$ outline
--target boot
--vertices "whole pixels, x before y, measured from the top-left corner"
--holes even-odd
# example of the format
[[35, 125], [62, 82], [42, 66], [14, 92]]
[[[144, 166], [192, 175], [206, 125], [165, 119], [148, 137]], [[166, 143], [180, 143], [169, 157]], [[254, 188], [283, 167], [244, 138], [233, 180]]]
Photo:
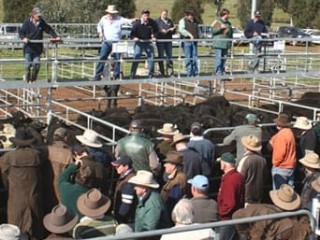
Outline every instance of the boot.
[[26, 70], [25, 77], [25, 79], [27, 83], [31, 82], [31, 75], [30, 70]]
[[34, 69], [33, 68], [31, 78], [31, 82], [35, 82], [37, 79], [37, 78], [39, 71], [37, 68], [36, 70]]

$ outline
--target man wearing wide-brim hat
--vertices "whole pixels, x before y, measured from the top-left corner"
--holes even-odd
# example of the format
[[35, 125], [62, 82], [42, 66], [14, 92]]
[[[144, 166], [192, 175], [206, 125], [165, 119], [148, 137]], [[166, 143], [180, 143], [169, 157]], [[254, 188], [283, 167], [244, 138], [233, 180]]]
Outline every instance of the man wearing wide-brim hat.
[[178, 201], [185, 195], [186, 191], [187, 183], [187, 179], [186, 174], [182, 171], [182, 167], [184, 162], [183, 156], [179, 152], [175, 151], [169, 151], [164, 161], [164, 168], [167, 175], [167, 179], [165, 184], [162, 188], [161, 193], [161, 197], [165, 204], [169, 215], [173, 209], [173, 208]]
[[[242, 224], [236, 225], [238, 233], [254, 240], [267, 239], [306, 239], [311, 231], [309, 221], [302, 218], [298, 219], [295, 217], [289, 217], [291, 218], [286, 218], [266, 220], [259, 221], [249, 224]], [[299, 196], [292, 187], [284, 183], [278, 190], [270, 191], [270, 197], [273, 203], [274, 204], [251, 204], [244, 208], [240, 209], [233, 214], [233, 219], [248, 217], [252, 217], [270, 214], [274, 214], [289, 211], [294, 211], [300, 208], [301, 201]]]
[[16, 130], [15, 137], [11, 140], [17, 148], [14, 150], [6, 153], [1, 157], [0, 165], [2, 176], [4, 180], [4, 184], [8, 189], [8, 199], [7, 212], [8, 222], [17, 226], [18, 226], [23, 233], [31, 234], [32, 238], [43, 238], [42, 209], [42, 177], [43, 177], [41, 172], [42, 164], [40, 157], [39, 151], [32, 149], [31, 145], [34, 141], [34, 139], [25, 127], [21, 127]]
[[301, 192], [302, 208], [305, 208], [311, 211], [312, 199], [317, 196], [318, 192], [311, 186], [311, 183], [320, 177], [320, 160], [318, 154], [317, 154], [313, 152], [307, 152], [305, 156], [303, 158], [299, 159], [299, 162], [304, 166], [305, 170], [305, 178], [303, 182], [304, 184], [303, 188]]
[[266, 163], [266, 159], [262, 156], [261, 151], [262, 147], [261, 143], [258, 138], [254, 135], [250, 135], [242, 137], [241, 141], [243, 145], [245, 150], [243, 158], [240, 161], [237, 167], [237, 171], [241, 173], [245, 180], [245, 204], [249, 204], [260, 203], [262, 202], [265, 188], [264, 188], [266, 181], [267, 174]]
[[170, 221], [168, 216], [163, 202], [158, 191], [155, 190], [159, 188], [159, 184], [155, 181], [151, 172], [141, 170], [137, 172], [136, 176], [132, 177], [128, 182], [135, 185], [135, 190], [136, 194], [139, 199], [139, 202], [136, 208], [135, 221], [135, 232], [141, 232], [165, 228], [170, 226]]
[[276, 119], [274, 119], [278, 132], [270, 139], [268, 147], [272, 152], [272, 166], [273, 190], [280, 188], [279, 187], [285, 183], [293, 186], [294, 180], [294, 172], [296, 165], [296, 145], [295, 138], [293, 132], [291, 128], [291, 120], [288, 114], [284, 113], [280, 113]]
[[312, 123], [306, 117], [302, 116], [303, 117], [297, 117], [293, 127], [295, 131], [294, 132], [296, 135], [297, 140], [298, 138], [297, 145], [297, 157], [298, 159], [303, 158], [307, 150], [308, 151], [316, 151], [317, 149], [317, 144], [319, 144], [318, 138], [316, 133], [314, 129], [312, 127]]
[[187, 176], [187, 179], [190, 179], [197, 175], [202, 174], [208, 177], [210, 177], [211, 170], [210, 170], [200, 154], [194, 150], [190, 148], [188, 148], [187, 144], [190, 137], [189, 135], [183, 135], [182, 133], [178, 133], [174, 135], [173, 140], [172, 146], [175, 146], [175, 150], [179, 152], [183, 157], [184, 160], [183, 171]]
[[118, 224], [115, 218], [109, 211], [111, 204], [110, 198], [103, 194], [97, 189], [93, 188], [88, 191], [80, 196], [77, 201], [77, 207], [80, 213], [84, 215], [78, 224], [74, 227], [73, 232], [73, 237], [76, 239], [84, 239], [98, 237], [103, 236], [114, 235]]
[[169, 151], [175, 150], [175, 148], [176, 147], [172, 146], [173, 139], [173, 136], [179, 132], [179, 131], [177, 128], [177, 126], [171, 123], [164, 123], [162, 128], [157, 130], [158, 133], [161, 134], [161, 140], [156, 146], [156, 151], [160, 161], [163, 161]]

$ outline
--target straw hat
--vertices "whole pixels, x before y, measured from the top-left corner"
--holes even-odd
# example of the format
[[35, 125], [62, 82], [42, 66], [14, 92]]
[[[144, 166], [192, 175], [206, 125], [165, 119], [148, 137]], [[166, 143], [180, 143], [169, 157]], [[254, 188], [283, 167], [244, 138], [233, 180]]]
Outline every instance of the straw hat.
[[313, 189], [319, 193], [320, 193], [320, 177], [317, 178], [317, 179], [311, 182], [311, 185]]
[[274, 119], [274, 121], [278, 126], [283, 127], [290, 127], [291, 125], [290, 118], [288, 114], [284, 113], [280, 113], [276, 119]]
[[241, 138], [241, 143], [242, 141], [243, 146], [252, 151], [256, 152], [260, 152], [262, 148], [261, 142], [259, 140], [255, 135], [248, 135], [250, 136], [245, 136]]
[[308, 167], [315, 169], [320, 169], [320, 160], [318, 154], [317, 154], [313, 152], [306, 152], [305, 156], [301, 159], [298, 161], [301, 163], [305, 166]]
[[97, 140], [98, 139], [98, 135], [94, 130], [86, 129], [83, 135], [77, 135], [76, 138], [78, 140], [85, 145], [91, 147], [96, 148], [100, 148], [102, 147], [102, 143]]
[[88, 191], [80, 196], [77, 201], [77, 207], [80, 212], [81, 213], [89, 217], [97, 217], [107, 212], [110, 207], [111, 203], [111, 200], [106, 196], [101, 193], [98, 189], [94, 188]]
[[184, 160], [182, 155], [179, 152], [175, 151], [168, 151], [168, 152], [165, 159], [163, 161], [166, 163], [171, 163], [177, 165], [183, 165]]
[[162, 128], [157, 130], [157, 132], [163, 135], [174, 135], [178, 133], [180, 131], [177, 128], [177, 126], [170, 123], [165, 123]]
[[111, 14], [116, 14], [120, 12], [116, 10], [116, 6], [114, 5], [108, 5], [107, 9], [104, 11]]
[[173, 146], [179, 142], [189, 139], [191, 137], [188, 135], [183, 135], [182, 133], [178, 133], [173, 136], [173, 141], [171, 145], [172, 146]]
[[128, 182], [136, 185], [140, 185], [152, 188], [156, 188], [155, 189], [159, 187], [159, 184], [153, 179], [153, 175], [151, 172], [143, 170], [138, 170], [136, 176], [132, 177]]
[[78, 220], [78, 216], [74, 214], [65, 207], [65, 206], [61, 205], [57, 205], [52, 209], [51, 213], [47, 214], [43, 219], [43, 222], [46, 229], [53, 233], [59, 234], [61, 233], [65, 233], [72, 229], [74, 227]]
[[280, 208], [286, 210], [290, 211], [295, 210], [299, 208], [301, 204], [301, 200], [299, 195], [295, 192], [293, 188], [287, 184], [282, 184], [278, 190], [273, 190], [269, 192], [269, 194], [273, 203]]
[[311, 122], [309, 122], [308, 118], [304, 117], [298, 117], [296, 120], [296, 121], [293, 126], [295, 128], [303, 130], [308, 130], [312, 128], [312, 126]]

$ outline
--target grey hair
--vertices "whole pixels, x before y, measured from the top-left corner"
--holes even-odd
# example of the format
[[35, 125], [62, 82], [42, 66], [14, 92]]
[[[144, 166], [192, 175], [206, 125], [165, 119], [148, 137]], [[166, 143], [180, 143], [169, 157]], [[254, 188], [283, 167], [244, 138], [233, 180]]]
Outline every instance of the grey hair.
[[172, 215], [171, 215], [173, 222], [182, 224], [186, 225], [194, 223], [193, 222], [194, 212], [191, 200], [187, 199], [181, 199], [175, 206], [172, 212]]

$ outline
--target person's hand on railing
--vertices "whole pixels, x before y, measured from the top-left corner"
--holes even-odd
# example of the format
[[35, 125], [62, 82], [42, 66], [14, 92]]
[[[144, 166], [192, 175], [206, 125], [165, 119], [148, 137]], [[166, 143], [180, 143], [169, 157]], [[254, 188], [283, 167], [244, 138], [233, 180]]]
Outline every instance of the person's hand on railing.
[[51, 38], [48, 40], [52, 43], [61, 43], [62, 41], [63, 40], [59, 37], [55, 37], [57, 38]]
[[29, 42], [29, 39], [25, 37], [25, 38], [22, 39], [22, 42], [26, 44]]

